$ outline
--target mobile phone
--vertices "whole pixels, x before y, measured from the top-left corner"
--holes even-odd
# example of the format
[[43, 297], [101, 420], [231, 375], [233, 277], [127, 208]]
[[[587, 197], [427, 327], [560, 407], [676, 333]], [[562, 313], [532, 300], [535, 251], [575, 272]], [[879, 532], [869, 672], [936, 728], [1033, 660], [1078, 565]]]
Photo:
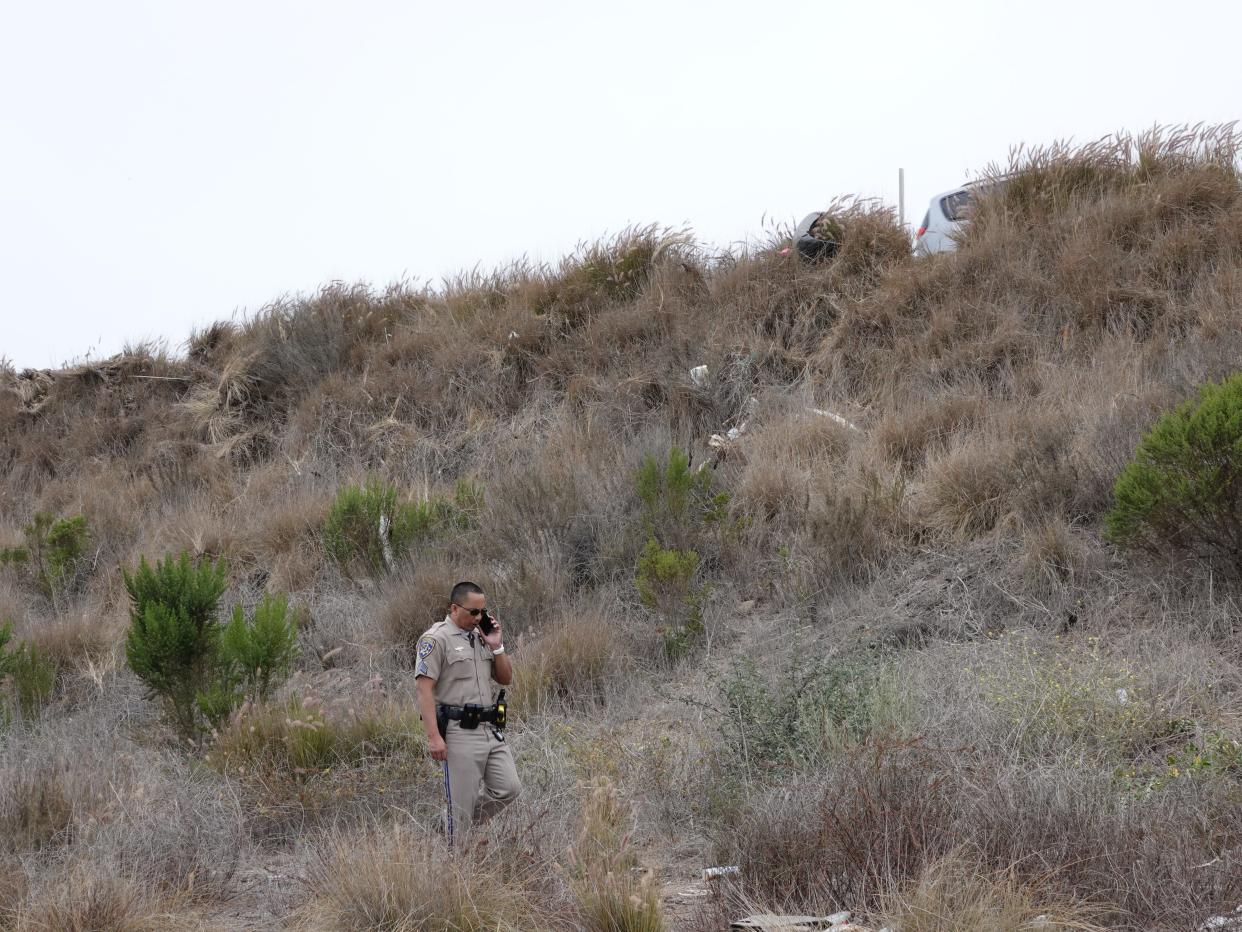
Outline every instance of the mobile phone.
[[481, 632], [485, 635], [492, 633], [494, 626], [491, 614], [485, 609], [481, 614], [478, 622], [478, 626]]

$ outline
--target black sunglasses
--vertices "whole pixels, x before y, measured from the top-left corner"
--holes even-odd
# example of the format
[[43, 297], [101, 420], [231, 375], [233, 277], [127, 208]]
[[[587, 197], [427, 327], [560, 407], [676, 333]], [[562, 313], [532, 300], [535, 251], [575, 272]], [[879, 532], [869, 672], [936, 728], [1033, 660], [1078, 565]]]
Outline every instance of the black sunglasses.
[[484, 608], [467, 608], [457, 603], [452, 603], [455, 605], [470, 614], [471, 616], [477, 618], [487, 610]]

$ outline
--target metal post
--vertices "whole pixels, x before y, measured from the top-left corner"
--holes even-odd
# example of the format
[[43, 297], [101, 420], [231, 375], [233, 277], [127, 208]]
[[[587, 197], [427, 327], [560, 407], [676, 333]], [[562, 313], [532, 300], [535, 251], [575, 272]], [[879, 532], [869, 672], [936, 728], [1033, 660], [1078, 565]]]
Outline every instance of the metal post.
[[904, 168], [899, 168], [899, 221], [903, 231], [905, 228], [905, 181]]

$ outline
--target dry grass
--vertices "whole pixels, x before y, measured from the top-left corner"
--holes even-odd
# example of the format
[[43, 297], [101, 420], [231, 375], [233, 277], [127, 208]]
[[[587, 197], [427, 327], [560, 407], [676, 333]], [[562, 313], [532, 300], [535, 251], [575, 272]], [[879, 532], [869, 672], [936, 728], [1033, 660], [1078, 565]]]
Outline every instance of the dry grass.
[[401, 682], [391, 686], [378, 674], [364, 684], [341, 670], [311, 676], [296, 674], [278, 698], [264, 704], [243, 706], [217, 735], [204, 760], [242, 799], [246, 832], [264, 845], [286, 844], [320, 823], [343, 827], [395, 806], [420, 815], [433, 815], [442, 804], [439, 787], [440, 772], [427, 755], [424, 728], [412, 703], [413, 683]]
[[115, 667], [120, 644], [123, 638], [123, 623], [116, 613], [104, 615], [88, 610], [80, 614], [63, 615], [30, 626], [23, 633], [24, 639], [35, 646], [43, 657], [54, 665], [59, 675], [74, 674], [96, 679], [105, 672]]
[[[892, 883], [909, 884], [960, 845], [972, 846], [992, 869], [1015, 869], [1023, 884], [1052, 876], [1056, 901], [1084, 900], [1114, 904], [1127, 921], [1160, 925], [1219, 911], [1242, 894], [1222, 855], [1242, 841], [1242, 825], [1225, 789], [1189, 795], [1177, 791], [1145, 800], [1142, 805], [1125, 804], [1107, 779], [1073, 767], [1007, 765], [1001, 757], [874, 744], [803, 783], [751, 801], [731, 825], [718, 853], [741, 865], [748, 894], [761, 901], [824, 904], [842, 908], [870, 908]], [[1204, 834], [1187, 834], [1185, 824], [1192, 810], [1214, 827]]]
[[398, 823], [385, 827], [377, 826], [360, 834], [333, 833], [321, 843], [307, 877], [311, 897], [301, 919], [307, 929], [341, 932], [386, 929], [396, 932], [531, 932], [571, 927], [556, 915], [557, 903], [539, 895], [546, 882], [541, 876], [547, 865], [506, 858], [497, 848], [478, 846], [456, 855], [439, 838]]
[[228, 726], [216, 738], [207, 757], [208, 762], [225, 772], [280, 776], [295, 782], [367, 761], [396, 757], [420, 757], [426, 741], [417, 710], [413, 706], [381, 701], [376, 696], [364, 705], [355, 697], [326, 702], [311, 694], [282, 702], [240, 709]]
[[1101, 932], [1106, 926], [1098, 923], [1107, 921], [1110, 910], [1061, 901], [1051, 883], [1022, 883], [1014, 869], [994, 872], [963, 853], [952, 853], [928, 866], [910, 885], [884, 896], [880, 910], [885, 922], [908, 932], [1027, 932], [1034, 929], [1059, 930], [1063, 932]]
[[470, 569], [441, 556], [430, 561], [409, 564], [404, 572], [385, 583], [377, 613], [377, 633], [380, 644], [396, 649], [406, 661], [412, 660], [418, 639], [429, 628], [447, 615], [452, 587], [462, 579], [472, 579], [487, 591], [492, 591], [488, 576], [468, 576]]
[[[63, 763], [52, 763], [44, 761], [34, 767], [4, 770], [0, 782], [0, 836], [7, 853], [14, 854], [35, 851], [52, 845], [68, 843], [76, 809], [83, 810], [84, 796], [89, 798], [87, 786], [70, 786], [68, 767]], [[96, 806], [100, 804], [99, 799], [93, 799]]]
[[198, 909], [215, 905], [231, 892], [233, 870], [248, 848], [240, 835], [241, 821], [229, 795], [195, 777], [179, 757], [146, 751], [117, 734], [119, 719], [107, 709], [80, 713], [76, 721], [60, 720], [44, 724], [35, 732], [7, 734], [0, 748], [0, 843], [17, 875], [5, 896], [13, 902], [12, 927], [20, 929], [125, 929], [198, 928]]
[[603, 697], [608, 684], [625, 671], [629, 656], [616, 620], [599, 607], [568, 608], [530, 638], [523, 638], [515, 657], [519, 672], [508, 698], [514, 712], [523, 717], [538, 715], [550, 708], [589, 708]]
[[174, 896], [162, 896], [153, 892], [141, 878], [108, 874], [89, 864], [78, 864], [62, 868], [58, 876], [44, 883], [37, 892], [16, 907], [11, 927], [16, 932], [43, 932], [49, 930], [72, 932], [194, 932], [207, 927], [185, 900]]
[[594, 784], [584, 806], [581, 832], [569, 854], [569, 865], [579, 913], [578, 926], [587, 932], [664, 932], [667, 928], [663, 915], [659, 889], [651, 875], [639, 870], [629, 839], [634, 814], [620, 799], [614, 786], [605, 779]]

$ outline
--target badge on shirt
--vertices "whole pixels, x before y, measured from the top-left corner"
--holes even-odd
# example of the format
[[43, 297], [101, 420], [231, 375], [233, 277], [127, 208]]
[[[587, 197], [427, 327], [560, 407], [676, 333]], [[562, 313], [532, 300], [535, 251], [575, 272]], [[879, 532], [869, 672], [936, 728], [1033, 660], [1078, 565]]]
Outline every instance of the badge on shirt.
[[429, 639], [424, 639], [419, 642], [417, 650], [418, 658], [421, 660], [426, 658], [434, 649], [434, 642]]
[[459, 652], [464, 650], [465, 648], [462, 646], [456, 646], [454, 649]]

